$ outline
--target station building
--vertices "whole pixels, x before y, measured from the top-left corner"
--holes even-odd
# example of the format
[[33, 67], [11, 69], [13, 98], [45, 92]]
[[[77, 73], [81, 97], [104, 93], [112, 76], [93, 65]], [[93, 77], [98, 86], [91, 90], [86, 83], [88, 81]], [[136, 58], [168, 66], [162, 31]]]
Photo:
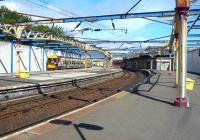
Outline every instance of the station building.
[[199, 74], [200, 74], [200, 48], [198, 48], [188, 51], [187, 60], [187, 68], [188, 72]]

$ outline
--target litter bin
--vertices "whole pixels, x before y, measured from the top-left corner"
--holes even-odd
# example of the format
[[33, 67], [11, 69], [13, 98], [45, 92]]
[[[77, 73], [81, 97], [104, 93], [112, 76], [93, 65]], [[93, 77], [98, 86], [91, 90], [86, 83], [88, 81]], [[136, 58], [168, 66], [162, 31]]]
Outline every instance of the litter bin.
[[19, 77], [22, 78], [29, 78], [30, 76], [29, 71], [20, 71], [19, 73]]
[[189, 78], [186, 78], [186, 89], [189, 90], [193, 90], [195, 82], [196, 81]]

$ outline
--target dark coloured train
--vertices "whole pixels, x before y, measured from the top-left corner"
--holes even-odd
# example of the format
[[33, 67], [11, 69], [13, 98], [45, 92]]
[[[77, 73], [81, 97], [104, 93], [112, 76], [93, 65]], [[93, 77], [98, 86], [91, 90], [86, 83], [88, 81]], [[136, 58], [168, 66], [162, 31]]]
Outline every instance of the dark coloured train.
[[140, 55], [142, 56], [131, 58], [124, 58], [121, 63], [121, 68], [130, 68], [135, 70], [142, 69], [150, 69], [151, 67], [151, 60], [152, 60], [151, 56], [147, 55]]
[[[165, 55], [159, 56], [161, 55], [156, 55], [152, 57], [151, 55], [143, 54], [140, 55], [140, 56], [132, 58], [127, 58], [123, 59], [122, 63], [121, 64], [121, 68], [128, 68], [133, 70], [146, 69], [150, 69], [165, 70], [169, 70], [170, 64], [169, 66], [170, 60], [169, 55]], [[173, 62], [173, 57], [171, 60], [171, 65], [172, 69], [174, 67]]]

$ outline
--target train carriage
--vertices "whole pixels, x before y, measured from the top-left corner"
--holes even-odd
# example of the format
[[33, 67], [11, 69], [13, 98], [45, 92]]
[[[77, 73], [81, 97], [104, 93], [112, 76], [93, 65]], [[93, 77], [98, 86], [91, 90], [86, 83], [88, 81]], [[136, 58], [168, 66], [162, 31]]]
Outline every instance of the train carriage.
[[[46, 67], [47, 67], [47, 70], [56, 70], [69, 69], [73, 69], [84, 68], [85, 62], [85, 60], [78, 58], [73, 58], [61, 56], [53, 55], [55, 56], [48, 56]], [[92, 67], [92, 61], [88, 59], [87, 61], [87, 65], [88, 69], [90, 67]]]

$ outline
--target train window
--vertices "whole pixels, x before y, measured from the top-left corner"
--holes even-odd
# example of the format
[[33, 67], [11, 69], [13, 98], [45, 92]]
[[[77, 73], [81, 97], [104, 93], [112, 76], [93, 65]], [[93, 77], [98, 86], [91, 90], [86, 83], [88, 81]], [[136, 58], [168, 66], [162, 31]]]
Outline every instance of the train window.
[[55, 58], [48, 58], [48, 63], [52, 63], [57, 62], [57, 59]]
[[61, 64], [65, 64], [65, 59], [63, 58], [61, 58], [60, 61]]

